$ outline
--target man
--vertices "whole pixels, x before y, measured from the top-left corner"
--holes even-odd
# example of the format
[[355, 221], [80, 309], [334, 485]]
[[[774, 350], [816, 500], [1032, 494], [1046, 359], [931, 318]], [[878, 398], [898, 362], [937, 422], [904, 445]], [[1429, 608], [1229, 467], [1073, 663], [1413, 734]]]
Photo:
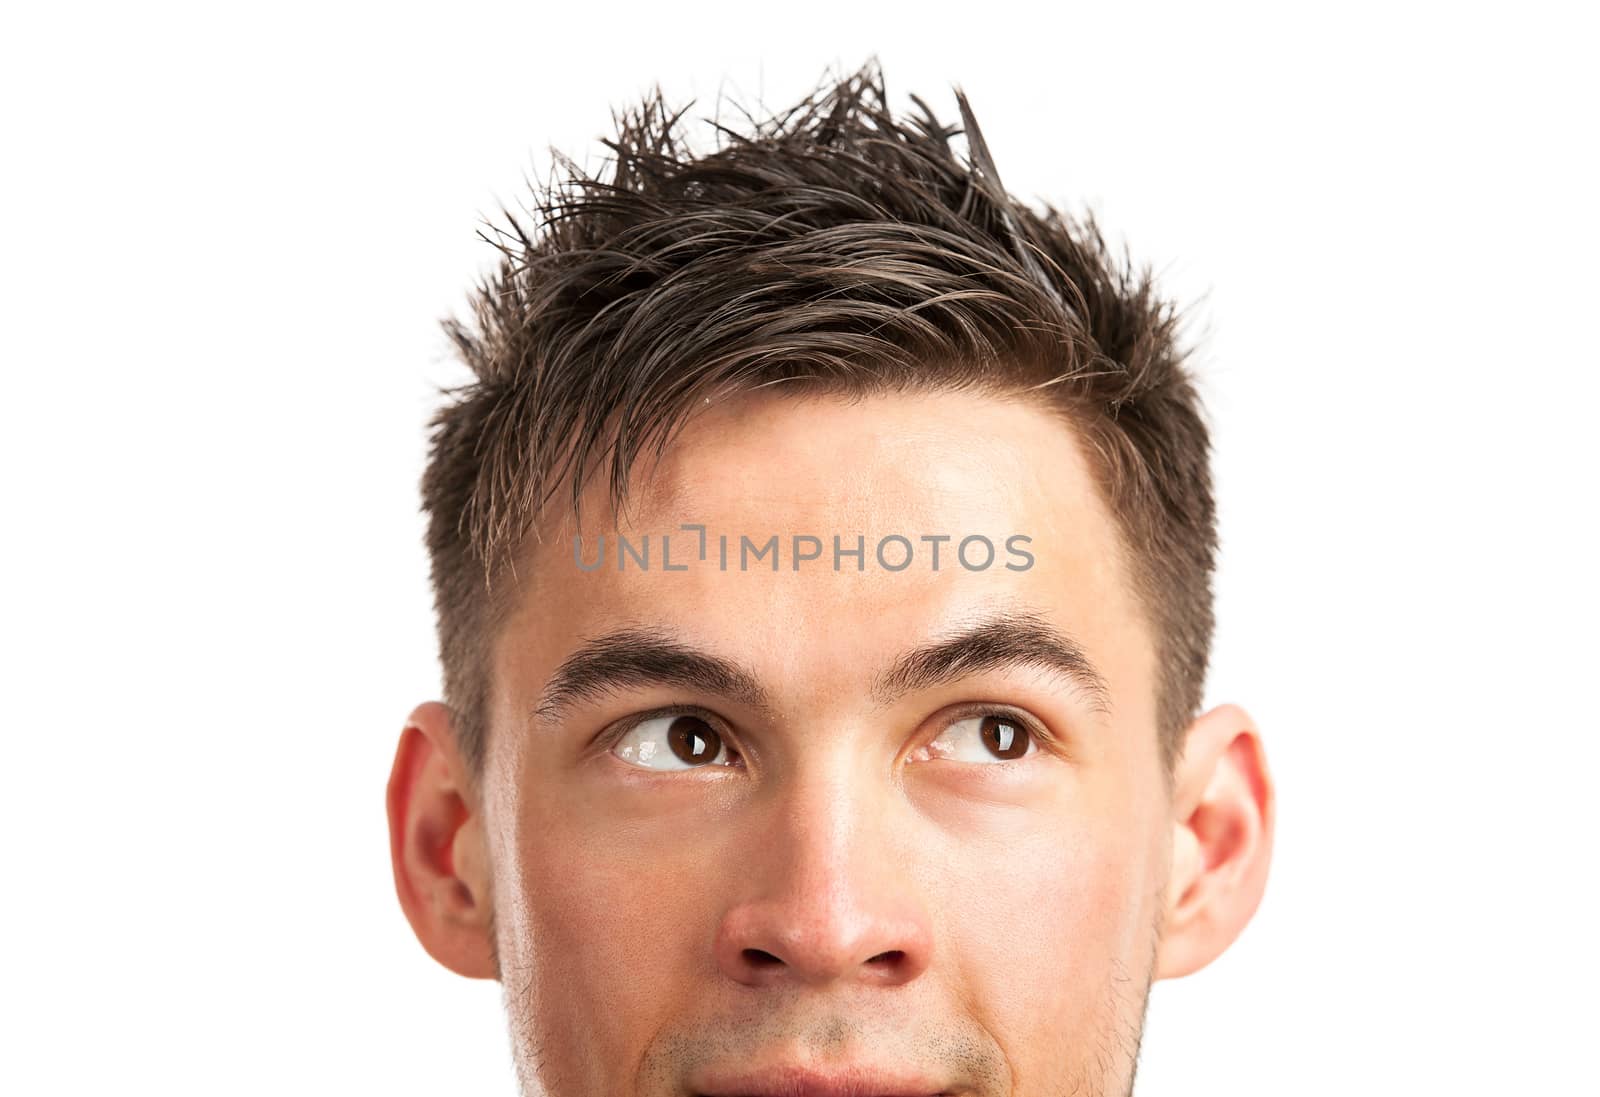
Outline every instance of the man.
[[400, 903], [426, 951], [456, 973], [502, 981], [523, 1092], [564, 1097], [1064, 1096], [1131, 1093], [1150, 982], [1198, 970], [1229, 946], [1258, 906], [1269, 861], [1275, 802], [1257, 728], [1236, 705], [1198, 713], [1212, 629], [1210, 581], [1216, 544], [1207, 432], [1175, 338], [1173, 311], [1141, 277], [1113, 263], [1093, 223], [1030, 210], [1006, 195], [962, 94], [963, 128], [891, 115], [874, 63], [697, 157], [656, 95], [620, 121], [613, 174], [540, 195], [544, 224], [502, 232], [503, 264], [474, 297], [476, 325], [447, 324], [475, 378], [438, 413], [424, 485], [447, 704], [421, 704], [403, 730], [387, 794]]

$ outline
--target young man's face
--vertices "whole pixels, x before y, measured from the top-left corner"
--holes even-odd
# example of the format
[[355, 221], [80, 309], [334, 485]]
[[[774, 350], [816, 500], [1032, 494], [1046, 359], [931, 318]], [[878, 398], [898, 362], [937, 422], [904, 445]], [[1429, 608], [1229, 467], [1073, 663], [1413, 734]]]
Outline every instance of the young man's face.
[[[1129, 565], [1070, 428], [1040, 407], [967, 392], [842, 399], [753, 394], [703, 410], [658, 463], [638, 464], [625, 519], [609, 511], [598, 479], [579, 529], [569, 520], [519, 563], [520, 604], [494, 645], [488, 757], [475, 790], [462, 774], [441, 705], [418, 709], [397, 763], [390, 811], [425, 821], [396, 825], [397, 877], [413, 923], [434, 955], [461, 972], [502, 977], [520, 1075], [528, 1094], [659, 1097], [755, 1095], [1111, 1095], [1129, 1092], [1151, 977], [1194, 970], [1228, 943], [1255, 907], [1270, 837], [1270, 790], [1249, 719], [1231, 705], [1203, 717], [1205, 741], [1169, 797], [1158, 754], [1153, 637], [1129, 588]], [[1199, 898], [1232, 863], [1234, 898], [1196, 916]], [[910, 566], [888, 571], [875, 549], [890, 534], [910, 541]], [[637, 548], [649, 535], [649, 567], [618, 566], [618, 532]], [[776, 533], [781, 556], [740, 563], [741, 534], [759, 548]], [[793, 566], [794, 537], [820, 538], [821, 557]], [[865, 536], [865, 560], [833, 554], [834, 535], [850, 551]], [[1235, 795], [1204, 819], [1221, 780]], [[907, 548], [890, 541], [883, 559], [899, 567]], [[663, 570], [661, 534], [670, 534], [673, 569]], [[461, 806], [429, 809], [443, 787]]]

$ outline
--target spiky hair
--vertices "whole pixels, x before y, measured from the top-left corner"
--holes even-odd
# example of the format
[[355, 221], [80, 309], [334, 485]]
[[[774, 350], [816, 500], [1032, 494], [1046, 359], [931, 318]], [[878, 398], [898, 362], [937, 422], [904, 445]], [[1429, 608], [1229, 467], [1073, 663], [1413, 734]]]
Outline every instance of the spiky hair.
[[[712, 121], [717, 148], [695, 153], [658, 88], [617, 121], [609, 178], [589, 174], [558, 153], [566, 178], [535, 190], [532, 228], [510, 213], [489, 237], [501, 259], [471, 297], [474, 325], [448, 318], [443, 325], [475, 379], [448, 394], [432, 421], [431, 455], [422, 483], [447, 702], [454, 712], [462, 751], [476, 770], [484, 754], [491, 643], [512, 603], [515, 584], [503, 581], [563, 483], [575, 511], [586, 482], [609, 460], [609, 497], [620, 506], [635, 457], [664, 450], [695, 408], [729, 394], [776, 384], [843, 395], [939, 388], [1027, 395], [1061, 411], [1080, 437], [1119, 532], [1157, 653], [1161, 752], [1168, 772], [1201, 696], [1213, 624], [1210, 580], [1216, 547], [1208, 433], [1177, 334], [1178, 311], [1155, 293], [1149, 270], [1112, 256], [1091, 214], [1076, 220], [1047, 205], [1036, 212], [1006, 194], [963, 92], [954, 89], [964, 127], [946, 126], [919, 97], [909, 120], [893, 116], [875, 57], [851, 75], [824, 82], [794, 108], [733, 128]], [[966, 160], [951, 146], [965, 136]]]

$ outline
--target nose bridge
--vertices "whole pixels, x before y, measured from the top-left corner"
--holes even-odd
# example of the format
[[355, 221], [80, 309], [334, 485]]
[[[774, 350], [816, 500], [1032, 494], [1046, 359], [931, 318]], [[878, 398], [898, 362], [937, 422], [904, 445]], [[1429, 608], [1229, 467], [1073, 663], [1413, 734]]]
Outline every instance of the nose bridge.
[[719, 965], [730, 976], [749, 985], [782, 981], [812, 984], [846, 981], [886, 984], [912, 979], [929, 964], [931, 937], [928, 914], [914, 886], [896, 829], [902, 818], [889, 771], [847, 750], [815, 751], [745, 807], [754, 813], [750, 864], [723, 915], [715, 944]]
[[776, 791], [775, 819], [767, 826], [772, 871], [764, 883], [771, 894], [799, 904], [795, 913], [815, 919], [841, 917], [871, 906], [878, 874], [869, 870], [875, 862], [886, 860], [886, 847], [893, 837], [885, 831], [893, 824], [882, 798], [871, 786], [871, 778], [847, 765], [817, 766], [796, 774], [789, 788]]

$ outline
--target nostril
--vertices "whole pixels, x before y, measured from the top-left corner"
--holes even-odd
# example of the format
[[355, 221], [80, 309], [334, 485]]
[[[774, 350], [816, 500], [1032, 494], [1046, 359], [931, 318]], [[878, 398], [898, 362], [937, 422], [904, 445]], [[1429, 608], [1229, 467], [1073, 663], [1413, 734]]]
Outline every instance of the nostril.
[[777, 957], [763, 950], [746, 948], [742, 951], [746, 960], [754, 966], [764, 967], [782, 963]]

